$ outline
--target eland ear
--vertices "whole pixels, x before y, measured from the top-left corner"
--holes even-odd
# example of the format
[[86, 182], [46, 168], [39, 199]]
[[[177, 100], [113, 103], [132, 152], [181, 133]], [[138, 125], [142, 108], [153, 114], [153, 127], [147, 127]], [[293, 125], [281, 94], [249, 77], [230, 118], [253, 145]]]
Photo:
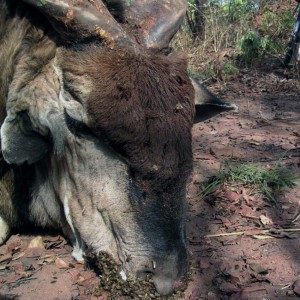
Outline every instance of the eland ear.
[[1, 127], [1, 143], [2, 153], [4, 158], [7, 163], [13, 164], [20, 165], [26, 162], [30, 164], [34, 163], [41, 159], [49, 150], [49, 145], [45, 137], [32, 130], [29, 118], [26, 112], [22, 112], [15, 115], [11, 115], [7, 116], [3, 123]]
[[238, 107], [234, 104], [228, 103], [221, 100], [214, 95], [205, 88], [199, 81], [194, 79], [190, 77], [192, 83], [195, 91], [195, 109], [196, 111], [194, 119], [194, 124], [211, 118], [218, 114], [223, 112], [232, 110], [234, 111], [238, 111]]

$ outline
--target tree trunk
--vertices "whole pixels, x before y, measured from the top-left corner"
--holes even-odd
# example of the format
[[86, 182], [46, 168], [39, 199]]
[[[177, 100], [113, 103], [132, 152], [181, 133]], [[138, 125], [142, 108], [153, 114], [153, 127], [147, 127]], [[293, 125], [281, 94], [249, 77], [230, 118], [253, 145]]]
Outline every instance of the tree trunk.
[[203, 4], [207, 1], [203, 0], [195, 0], [195, 4], [194, 5], [187, 13], [187, 19], [188, 25], [190, 29], [194, 40], [199, 39], [203, 39], [205, 30], [204, 8]]

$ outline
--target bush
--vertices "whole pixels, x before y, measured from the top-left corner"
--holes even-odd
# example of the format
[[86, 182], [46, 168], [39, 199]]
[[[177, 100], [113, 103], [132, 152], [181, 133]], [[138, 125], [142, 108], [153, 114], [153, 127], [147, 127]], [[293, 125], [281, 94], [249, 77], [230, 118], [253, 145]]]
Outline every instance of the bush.
[[253, 30], [249, 30], [241, 39], [237, 44], [238, 48], [241, 52], [240, 56], [239, 57], [242, 62], [247, 63], [245, 64], [250, 63], [253, 59], [258, 57], [262, 55], [267, 51], [268, 47], [270, 44], [270, 42], [267, 37], [261, 37], [259, 33]]
[[226, 73], [228, 64], [236, 68], [236, 66], [250, 66], [253, 60], [261, 59], [267, 56], [278, 61], [282, 61], [285, 51], [295, 19], [293, 13], [295, 6], [295, 2], [291, 0], [211, 0], [204, 1], [189, 0], [189, 15], [190, 21], [197, 15], [196, 11], [201, 10], [202, 33], [197, 36], [192, 31], [190, 27], [191, 22], [186, 23], [173, 43], [174, 47], [188, 54], [190, 63], [190, 70], [195, 73], [211, 77], [215, 65], [218, 61], [221, 53], [225, 52], [229, 54], [222, 63], [224, 72]]

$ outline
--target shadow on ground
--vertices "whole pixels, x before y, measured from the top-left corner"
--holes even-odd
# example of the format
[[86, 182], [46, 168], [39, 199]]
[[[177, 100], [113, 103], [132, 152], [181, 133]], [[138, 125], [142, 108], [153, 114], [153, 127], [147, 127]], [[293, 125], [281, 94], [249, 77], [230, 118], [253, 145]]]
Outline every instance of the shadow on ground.
[[[263, 78], [257, 75], [224, 84], [217, 83], [212, 87], [219, 90], [222, 97], [239, 105], [239, 114], [232, 115], [228, 114], [197, 126], [193, 129], [194, 141], [194, 172], [192, 182], [189, 186], [189, 196], [190, 210], [188, 216], [188, 237], [192, 254], [192, 280], [186, 292], [186, 299], [287, 299], [297, 298], [293, 284], [300, 276], [300, 262], [298, 253], [300, 245], [299, 231], [289, 232], [284, 229], [300, 229], [300, 221], [291, 222], [299, 214], [300, 194], [299, 187], [278, 196], [278, 206], [250, 196], [248, 201], [234, 199], [239, 192], [233, 186], [224, 192], [223, 200], [217, 199], [215, 203], [208, 201], [200, 201], [199, 191], [202, 183], [218, 173], [222, 161], [231, 159], [266, 167], [275, 166], [279, 159], [284, 166], [294, 172], [300, 174], [300, 109], [299, 102], [300, 96], [299, 81], [289, 81], [274, 75], [265, 74]], [[208, 235], [229, 233], [233, 236], [204, 237]], [[259, 218], [264, 215], [270, 223], [263, 224]], [[263, 230], [269, 230], [268, 236], [262, 234]], [[241, 231], [244, 235], [237, 235]]]

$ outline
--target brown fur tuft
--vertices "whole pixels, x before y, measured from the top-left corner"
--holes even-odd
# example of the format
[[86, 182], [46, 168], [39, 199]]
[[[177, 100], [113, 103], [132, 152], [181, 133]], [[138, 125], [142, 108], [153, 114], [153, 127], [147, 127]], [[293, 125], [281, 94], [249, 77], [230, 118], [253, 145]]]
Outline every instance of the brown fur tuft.
[[91, 122], [90, 126], [94, 129], [97, 134], [105, 137], [113, 147], [129, 161], [130, 166], [144, 178], [159, 176], [159, 180], [183, 176], [190, 171], [192, 163], [191, 136], [192, 121], [194, 114], [194, 92], [187, 73], [186, 59], [173, 55], [168, 57], [149, 53], [136, 54], [130, 51], [99, 49], [92, 48], [88, 51], [84, 51], [85, 58], [74, 57], [74, 52], [64, 55], [63, 69], [65, 74], [76, 66], [77, 70], [90, 78], [94, 84], [88, 98], [86, 105]]

